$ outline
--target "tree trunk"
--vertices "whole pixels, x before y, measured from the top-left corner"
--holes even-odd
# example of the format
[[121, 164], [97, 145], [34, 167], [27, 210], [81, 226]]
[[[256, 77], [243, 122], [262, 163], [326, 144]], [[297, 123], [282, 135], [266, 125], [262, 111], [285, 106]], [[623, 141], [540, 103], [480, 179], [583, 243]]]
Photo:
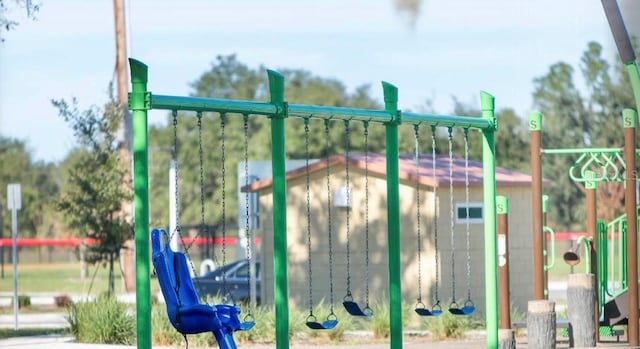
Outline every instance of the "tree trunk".
[[514, 349], [516, 348], [516, 344], [513, 330], [509, 329], [499, 329], [498, 333], [498, 337], [499, 343], [498, 349]]
[[596, 347], [596, 327], [595, 314], [594, 310], [596, 305], [595, 282], [595, 278], [594, 274], [570, 274], [568, 279], [567, 300], [569, 319], [572, 329], [573, 342], [575, 347]]
[[112, 252], [109, 256], [109, 266], [108, 287], [108, 295], [111, 296], [115, 296], [114, 287], [115, 282], [114, 271], [114, 255]]
[[556, 325], [555, 302], [547, 300], [533, 300], [528, 302], [527, 327], [527, 341], [529, 349], [555, 349], [556, 345], [555, 341], [556, 337]]

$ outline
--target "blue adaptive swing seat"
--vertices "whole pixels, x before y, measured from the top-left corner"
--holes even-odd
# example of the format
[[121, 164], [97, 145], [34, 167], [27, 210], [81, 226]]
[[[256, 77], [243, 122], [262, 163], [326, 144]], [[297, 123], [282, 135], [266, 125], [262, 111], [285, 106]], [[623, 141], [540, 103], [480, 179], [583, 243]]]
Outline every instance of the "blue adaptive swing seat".
[[165, 302], [169, 319], [171, 323], [177, 331], [183, 334], [193, 334], [205, 332], [212, 332], [221, 349], [237, 349], [232, 333], [239, 330], [248, 330], [254, 326], [254, 322], [241, 322], [239, 318], [240, 310], [238, 306], [225, 304], [215, 305], [201, 304], [195, 289], [189, 271], [187, 259], [183, 253], [172, 251], [169, 245], [169, 237], [166, 231], [161, 229], [154, 229], [151, 234], [153, 263]]

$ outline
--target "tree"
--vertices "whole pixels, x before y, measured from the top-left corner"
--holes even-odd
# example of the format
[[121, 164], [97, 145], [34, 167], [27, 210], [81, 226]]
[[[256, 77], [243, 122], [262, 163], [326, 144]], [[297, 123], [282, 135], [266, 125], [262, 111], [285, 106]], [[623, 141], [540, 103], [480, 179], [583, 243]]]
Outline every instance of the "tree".
[[63, 100], [52, 100], [53, 105], [58, 108], [59, 114], [71, 127], [80, 146], [71, 157], [72, 161], [63, 193], [57, 202], [58, 208], [65, 214], [68, 226], [74, 232], [80, 236], [92, 239], [96, 242], [88, 245], [86, 259], [91, 264], [107, 262], [109, 272], [109, 295], [113, 294], [115, 281], [114, 264], [118, 258], [126, 240], [133, 237], [133, 228], [121, 212], [123, 201], [131, 199], [131, 192], [122, 186], [121, 179], [126, 176], [125, 164], [120, 161], [116, 136], [119, 125], [123, 118], [124, 109], [111, 97], [103, 110], [93, 107], [84, 111], [78, 110], [76, 99], [70, 104]]
[[[54, 221], [53, 212], [51, 204], [58, 192], [58, 186], [55, 180], [55, 165], [45, 163], [33, 163], [30, 153], [27, 148], [27, 144], [23, 141], [0, 136], [0, 164], [11, 164], [11, 166], [0, 166], [0, 191], [4, 191], [9, 183], [21, 183], [21, 199], [22, 205], [18, 219], [21, 237], [35, 237], [47, 225], [52, 225]], [[3, 209], [6, 209], [6, 196], [0, 196]], [[10, 220], [4, 219], [5, 230], [9, 231]]]
[[[600, 44], [591, 41], [583, 54], [579, 70], [585, 82], [586, 91], [582, 92], [575, 84], [575, 69], [567, 63], [559, 62], [551, 66], [547, 74], [534, 80], [534, 105], [544, 114], [542, 140], [544, 148], [622, 147], [623, 143], [622, 129], [620, 125], [622, 107], [634, 106], [629, 81], [620, 63], [616, 64], [612, 75], [611, 66], [602, 55], [602, 48]], [[569, 167], [578, 159], [578, 155], [551, 155], [542, 157], [543, 177], [552, 179], [551, 187], [546, 190], [551, 194], [550, 216], [552, 221], [563, 229], [584, 229], [584, 198], [582, 185], [573, 184], [568, 175]], [[622, 204], [619, 183], [600, 184], [598, 201], [601, 206], [600, 217], [608, 220], [622, 213]]]
[[26, 17], [30, 19], [35, 19], [35, 15], [39, 10], [40, 6], [38, 4], [34, 4], [31, 0], [0, 0], [0, 41], [4, 42], [4, 33], [13, 29], [19, 24], [17, 20], [10, 18], [8, 14], [15, 8], [19, 8], [26, 13]]

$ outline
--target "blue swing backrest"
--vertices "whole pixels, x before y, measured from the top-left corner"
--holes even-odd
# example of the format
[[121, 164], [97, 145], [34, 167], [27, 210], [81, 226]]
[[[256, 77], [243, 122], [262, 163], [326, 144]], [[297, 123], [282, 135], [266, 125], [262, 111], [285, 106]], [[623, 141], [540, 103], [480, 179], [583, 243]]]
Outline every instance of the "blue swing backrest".
[[237, 349], [232, 333], [238, 330], [249, 330], [255, 323], [241, 323], [239, 319], [240, 310], [238, 306], [225, 304], [215, 305], [201, 304], [190, 275], [188, 261], [183, 253], [172, 251], [169, 245], [169, 237], [166, 231], [161, 229], [154, 229], [151, 234], [153, 263], [161, 290], [165, 300], [168, 316], [171, 323], [177, 331], [183, 334], [193, 334], [212, 331], [221, 349]]
[[151, 233], [153, 263], [165, 302], [169, 319], [173, 326], [181, 333], [198, 333], [211, 331], [217, 319], [215, 307], [200, 303], [190, 275], [188, 261], [183, 253], [172, 251], [169, 245], [169, 237], [165, 230], [155, 229]]

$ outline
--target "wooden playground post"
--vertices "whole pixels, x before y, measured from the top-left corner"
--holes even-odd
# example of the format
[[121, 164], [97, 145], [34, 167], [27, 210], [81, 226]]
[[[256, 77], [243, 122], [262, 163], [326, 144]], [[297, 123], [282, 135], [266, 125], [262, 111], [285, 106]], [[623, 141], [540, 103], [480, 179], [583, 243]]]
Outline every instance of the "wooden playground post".
[[639, 342], [638, 275], [637, 223], [636, 194], [637, 175], [636, 164], [636, 140], [637, 114], [635, 110], [631, 109], [623, 109], [624, 142], [625, 176], [625, 209], [627, 216], [627, 263], [628, 267], [627, 272], [629, 302], [628, 305], [628, 339], [630, 346], [638, 346]]
[[504, 196], [496, 196], [497, 227], [498, 249], [498, 260], [499, 272], [498, 276], [499, 284], [499, 348], [504, 349], [515, 349], [515, 340], [513, 330], [511, 329], [510, 306], [509, 258], [508, 249], [508, 198]]
[[532, 227], [533, 249], [533, 274], [534, 280], [533, 299], [540, 300], [545, 298], [544, 291], [545, 287], [544, 282], [543, 236], [543, 228], [542, 223], [543, 219], [542, 208], [542, 190], [541, 143], [542, 115], [538, 112], [532, 112], [529, 116], [530, 144], [531, 154], [532, 198]]
[[[596, 199], [598, 182], [596, 179], [596, 173], [592, 171], [585, 171], [585, 176], [588, 180], [585, 182], [586, 196], [586, 221], [587, 235], [591, 242], [590, 256], [589, 260], [591, 263], [590, 269], [596, 280], [598, 280], [597, 255], [597, 246], [598, 242], [597, 229], [597, 208]], [[595, 314], [594, 319], [596, 328], [599, 328], [599, 305], [596, 303], [593, 310]], [[599, 341], [599, 330], [596, 333], [596, 341]], [[598, 290], [596, 286], [595, 294], [597, 298]]]

